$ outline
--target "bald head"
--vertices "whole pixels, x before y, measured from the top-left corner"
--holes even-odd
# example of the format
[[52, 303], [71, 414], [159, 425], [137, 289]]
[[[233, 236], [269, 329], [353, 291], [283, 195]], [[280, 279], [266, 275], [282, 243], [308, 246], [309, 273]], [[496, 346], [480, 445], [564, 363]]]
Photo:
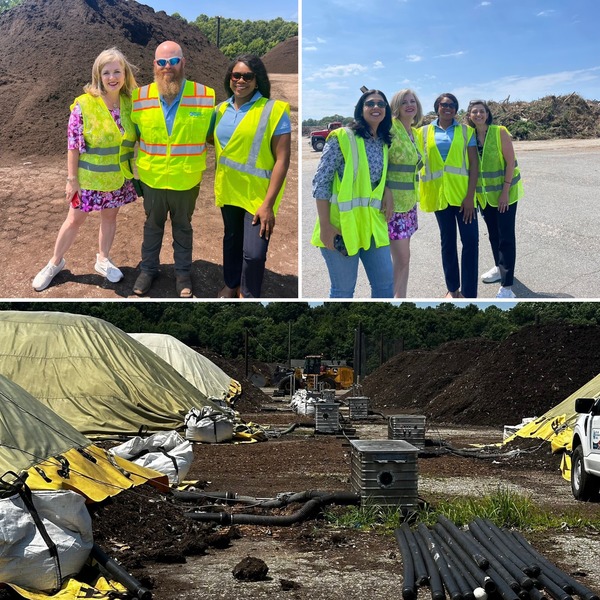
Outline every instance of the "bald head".
[[[158, 46], [155, 52], [154, 69], [155, 80], [158, 86], [160, 94], [169, 102], [178, 96], [181, 87], [185, 78], [185, 59], [181, 47], [176, 43], [172, 41], [165, 41]], [[169, 59], [182, 59], [175, 64]]]
[[172, 41], [165, 41], [158, 46], [155, 52], [155, 59], [164, 58], [179, 57], [183, 57], [182, 48], [176, 43]]

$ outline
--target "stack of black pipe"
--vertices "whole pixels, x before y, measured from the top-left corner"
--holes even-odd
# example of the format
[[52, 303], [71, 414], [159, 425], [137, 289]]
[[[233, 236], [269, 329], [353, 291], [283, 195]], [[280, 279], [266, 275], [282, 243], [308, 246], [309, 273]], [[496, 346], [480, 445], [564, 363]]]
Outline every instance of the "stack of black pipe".
[[577, 595], [582, 600], [600, 600], [599, 596], [562, 571], [535, 550], [520, 533], [496, 527], [490, 520], [476, 519], [468, 525], [468, 531], [460, 530], [450, 519], [440, 516], [435, 526], [430, 530], [422, 523], [413, 531], [406, 522], [394, 532], [401, 552], [403, 564], [403, 580], [402, 595], [404, 600], [415, 600], [419, 586], [430, 586], [432, 600], [444, 600], [447, 594], [450, 600], [487, 600], [488, 596], [505, 600], [540, 600], [547, 598], [558, 600], [573, 600], [573, 595]]

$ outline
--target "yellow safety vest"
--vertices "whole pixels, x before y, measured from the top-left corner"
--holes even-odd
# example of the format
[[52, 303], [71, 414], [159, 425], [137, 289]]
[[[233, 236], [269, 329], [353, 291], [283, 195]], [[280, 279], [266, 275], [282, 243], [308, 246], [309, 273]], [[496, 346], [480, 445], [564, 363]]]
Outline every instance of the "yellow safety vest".
[[420, 172], [419, 191], [421, 209], [426, 212], [432, 212], [445, 209], [449, 206], [460, 206], [467, 194], [469, 178], [469, 160], [467, 151], [468, 143], [474, 133], [474, 129], [464, 125], [456, 126], [449, 152], [444, 162], [435, 142], [435, 128], [431, 125], [426, 125], [417, 130], [419, 142], [424, 152], [424, 165]]
[[156, 82], [133, 91], [132, 121], [138, 126], [140, 135], [138, 156], [136, 162], [140, 179], [149, 186], [159, 189], [188, 190], [200, 183], [206, 164], [206, 139], [214, 106], [215, 94], [213, 89], [192, 81], [186, 81], [174, 121], [171, 134], [169, 137]]
[[[416, 147], [410, 138], [403, 124], [395, 118], [392, 124], [392, 141], [389, 151], [389, 160], [386, 185], [392, 192], [394, 200], [394, 212], [403, 213], [410, 211], [418, 201], [418, 171], [420, 167], [420, 157]], [[417, 139], [416, 130], [412, 128], [414, 138]]]
[[[271, 148], [273, 134], [283, 114], [291, 111], [288, 103], [261, 97], [251, 106], [237, 126], [224, 148], [215, 133], [216, 172], [214, 186], [216, 206], [232, 205], [238, 206], [254, 214], [265, 199], [275, 161]], [[229, 102], [221, 102], [216, 110], [215, 132], [220, 120], [228, 107]], [[285, 179], [273, 207], [275, 215], [285, 189]]]
[[[364, 139], [348, 128], [340, 128], [333, 131], [328, 135], [337, 137], [345, 162], [342, 180], [335, 173], [332, 196], [330, 200], [330, 220], [332, 225], [340, 230], [349, 255], [355, 255], [362, 249], [368, 250], [374, 237], [376, 247], [389, 246], [389, 238], [387, 222], [381, 211], [383, 194], [386, 180], [388, 159], [388, 145], [383, 145], [383, 171], [381, 179], [376, 188], [372, 189], [369, 166]], [[323, 247], [320, 237], [320, 224], [317, 218], [311, 242], [315, 246]]]
[[[479, 176], [476, 191], [478, 203], [483, 207], [489, 204], [494, 207], [498, 207], [498, 200], [504, 186], [506, 167], [506, 162], [502, 153], [501, 130], [509, 131], [504, 127], [491, 124], [488, 129], [479, 166]], [[523, 189], [519, 167], [515, 156], [515, 167], [509, 193], [509, 205], [517, 202], [523, 195]]]
[[131, 108], [131, 99], [125, 96], [120, 95], [120, 118], [124, 131], [123, 135], [101, 97], [97, 97], [86, 93], [77, 97], [71, 106], [71, 111], [78, 103], [81, 109], [83, 117], [83, 131], [86, 147], [86, 152], [80, 153], [78, 167], [78, 178], [81, 188], [98, 191], [111, 191], [118, 190], [123, 184], [126, 178], [133, 178], [130, 162], [134, 156], [133, 150], [136, 142], [136, 134], [134, 125], [130, 118]]

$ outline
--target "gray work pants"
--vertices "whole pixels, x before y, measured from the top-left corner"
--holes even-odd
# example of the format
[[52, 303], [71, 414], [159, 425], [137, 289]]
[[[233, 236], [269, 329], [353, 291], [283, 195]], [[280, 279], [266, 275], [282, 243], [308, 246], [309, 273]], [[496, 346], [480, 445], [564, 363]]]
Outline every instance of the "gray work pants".
[[168, 216], [171, 220], [173, 243], [173, 256], [176, 276], [187, 275], [191, 272], [192, 260], [193, 232], [191, 221], [199, 191], [199, 184], [192, 189], [182, 191], [153, 188], [142, 182], [142, 186], [146, 219], [143, 233], [141, 271], [154, 275], [158, 273], [160, 262], [159, 258], [162, 245], [165, 224]]

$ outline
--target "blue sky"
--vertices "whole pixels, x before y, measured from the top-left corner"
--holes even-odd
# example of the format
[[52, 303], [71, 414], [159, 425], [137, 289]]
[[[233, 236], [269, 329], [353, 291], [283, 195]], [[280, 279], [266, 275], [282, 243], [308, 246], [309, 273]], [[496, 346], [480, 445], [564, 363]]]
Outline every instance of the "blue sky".
[[414, 88], [423, 104], [424, 112], [432, 111], [435, 97], [444, 92], [455, 93], [462, 109], [474, 98], [501, 101], [505, 99], [530, 101], [550, 94], [559, 95], [576, 92], [588, 99], [600, 99], [600, 47], [599, 43], [600, 7], [598, 0], [453, 0], [447, 3], [436, 0], [302, 0], [302, 118], [319, 118], [337, 113], [350, 117], [362, 85], [383, 90], [390, 99], [394, 92], [406, 87]]
[[246, 20], [271, 20], [279, 16], [287, 21], [298, 21], [298, 0], [254, 0], [243, 2], [206, 2], [190, 0], [143, 0], [139, 3], [150, 6], [156, 11], [163, 10], [168, 14], [178, 13], [189, 21], [193, 21], [201, 14]]

